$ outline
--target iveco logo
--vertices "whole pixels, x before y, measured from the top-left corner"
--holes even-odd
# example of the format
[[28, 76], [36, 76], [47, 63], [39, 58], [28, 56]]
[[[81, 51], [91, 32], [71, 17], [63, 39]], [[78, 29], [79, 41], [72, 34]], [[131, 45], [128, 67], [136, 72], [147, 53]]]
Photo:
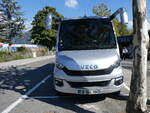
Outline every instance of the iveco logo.
[[94, 70], [98, 69], [98, 65], [81, 65], [81, 69], [84, 70]]

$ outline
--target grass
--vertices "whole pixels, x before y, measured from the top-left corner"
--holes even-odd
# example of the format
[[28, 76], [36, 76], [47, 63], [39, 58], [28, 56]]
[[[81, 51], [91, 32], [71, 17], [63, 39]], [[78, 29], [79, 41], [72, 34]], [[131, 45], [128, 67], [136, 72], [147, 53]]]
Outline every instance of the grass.
[[[16, 52], [2, 51], [0, 51], [0, 62], [5, 62], [9, 61], [22, 59], [31, 58], [33, 57], [33, 52], [32, 54], [33, 51], [24, 47], [19, 47]], [[44, 56], [48, 54], [48, 49], [39, 49], [35, 51], [37, 54], [37, 56]]]
[[0, 62], [4, 62], [13, 60], [17, 60], [22, 59], [31, 58], [31, 56], [27, 56], [23, 54], [25, 53], [21, 52], [13, 52], [13, 53], [5, 51], [0, 51]]

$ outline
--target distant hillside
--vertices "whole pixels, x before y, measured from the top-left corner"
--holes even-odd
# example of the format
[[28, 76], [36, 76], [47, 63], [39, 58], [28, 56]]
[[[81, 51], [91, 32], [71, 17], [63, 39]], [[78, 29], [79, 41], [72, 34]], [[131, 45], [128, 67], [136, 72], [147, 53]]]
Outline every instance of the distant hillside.
[[12, 43], [19, 44], [31, 44], [32, 43], [31, 40], [31, 33], [28, 31], [22, 34], [24, 35], [21, 37], [17, 37], [13, 38]]

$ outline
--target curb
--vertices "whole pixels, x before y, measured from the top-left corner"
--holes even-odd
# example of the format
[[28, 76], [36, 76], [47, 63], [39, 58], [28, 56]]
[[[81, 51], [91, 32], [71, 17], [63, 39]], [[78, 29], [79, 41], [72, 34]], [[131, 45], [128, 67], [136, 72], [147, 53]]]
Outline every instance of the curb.
[[0, 69], [2, 69], [12, 67], [20, 66], [32, 63], [39, 61], [40, 61], [53, 58], [56, 56], [44, 56], [40, 57], [32, 58], [17, 60], [13, 61], [5, 62], [0, 63]]

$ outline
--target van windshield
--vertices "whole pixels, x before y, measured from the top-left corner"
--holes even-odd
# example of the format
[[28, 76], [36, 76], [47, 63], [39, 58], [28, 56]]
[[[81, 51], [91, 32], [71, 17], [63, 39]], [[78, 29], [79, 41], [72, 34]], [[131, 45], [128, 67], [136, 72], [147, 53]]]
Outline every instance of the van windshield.
[[116, 43], [115, 36], [113, 30], [113, 28], [111, 22], [105, 19], [79, 19], [77, 20], [67, 20], [62, 22], [61, 25], [59, 34], [59, 38], [58, 49], [61, 51], [66, 50], [86, 50], [103, 49], [111, 49], [116, 48]]

